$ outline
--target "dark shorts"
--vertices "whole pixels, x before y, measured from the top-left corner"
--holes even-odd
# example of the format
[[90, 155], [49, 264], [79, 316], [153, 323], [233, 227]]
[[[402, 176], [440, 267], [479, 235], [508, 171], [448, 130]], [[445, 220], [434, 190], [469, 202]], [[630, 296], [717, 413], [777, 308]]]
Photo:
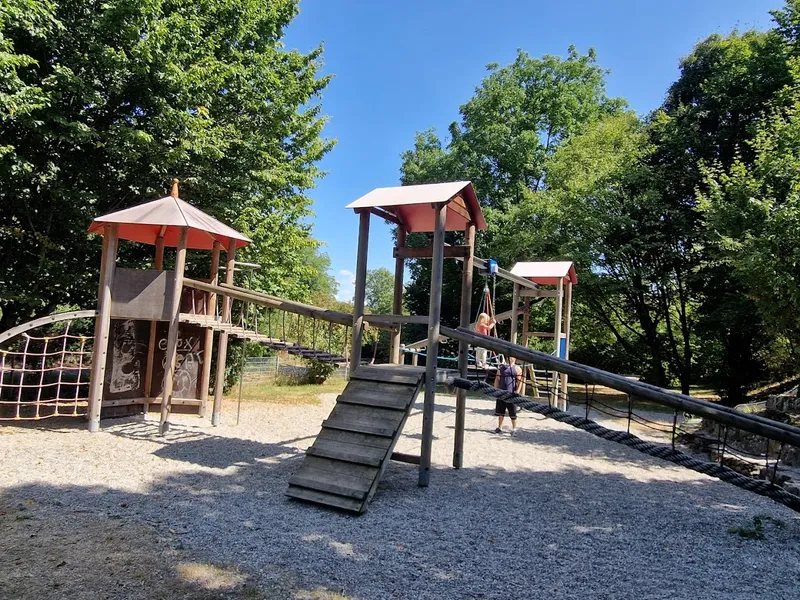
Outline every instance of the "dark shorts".
[[495, 415], [498, 416], [505, 416], [506, 410], [511, 419], [517, 419], [517, 408], [515, 404], [507, 402], [500, 400], [496, 400]]

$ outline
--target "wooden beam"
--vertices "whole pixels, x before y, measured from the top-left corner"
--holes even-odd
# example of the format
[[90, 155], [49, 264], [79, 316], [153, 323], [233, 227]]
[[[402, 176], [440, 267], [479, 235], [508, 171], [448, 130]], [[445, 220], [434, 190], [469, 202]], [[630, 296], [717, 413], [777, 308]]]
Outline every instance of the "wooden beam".
[[110, 332], [111, 310], [111, 292], [117, 256], [119, 224], [106, 224], [104, 228], [99, 287], [98, 292], [98, 304], [92, 358], [92, 365], [90, 375], [88, 417], [88, 431], [93, 432], [99, 431], [100, 415], [101, 411], [105, 372]]
[[[462, 267], [462, 280], [460, 314], [460, 326], [465, 327], [470, 326], [472, 308], [471, 307], [474, 267], [474, 249], [476, 228], [473, 222], [469, 222], [465, 231], [465, 239], [468, 253]], [[466, 390], [458, 389], [456, 393], [456, 411], [453, 456], [453, 468], [463, 468], [463, 455], [465, 424], [466, 400]], [[458, 367], [460, 375], [465, 378], [468, 376], [469, 358], [469, 344], [465, 342], [459, 342], [458, 357]]]
[[98, 310], [85, 310], [81, 311], [72, 311], [53, 314], [33, 320], [7, 330], [0, 334], [0, 344], [20, 334], [40, 326], [68, 320], [87, 318], [95, 318], [98, 314]]
[[558, 290], [532, 289], [524, 289], [520, 291], [520, 296], [524, 298], [536, 297], [549, 298], [557, 298], [559, 294]]
[[454, 212], [459, 215], [463, 218], [468, 222], [472, 221], [472, 216], [470, 214], [465, 202], [462, 197], [458, 194], [451, 199], [448, 205], [448, 210]]
[[441, 305], [442, 290], [445, 228], [447, 211], [447, 204], [440, 204], [435, 206], [435, 226], [432, 246], [433, 250], [429, 310], [428, 333], [428, 348], [426, 362], [426, 374], [423, 413], [421, 453], [418, 483], [421, 487], [429, 486], [432, 447], [434, 414], [435, 406], [435, 395], [437, 379], [437, 360], [440, 331]]
[[404, 229], [405, 225], [398, 216], [386, 210], [377, 207], [373, 207], [369, 209], [370, 213], [376, 216], [386, 220], [396, 225], [402, 229]]
[[[398, 315], [402, 314], [402, 306], [404, 287], [403, 288], [404, 268], [404, 259], [400, 256], [395, 256], [395, 265], [392, 312]], [[391, 334], [391, 344], [390, 361], [394, 364], [400, 364], [400, 347], [402, 331], [403, 330], [399, 329]], [[397, 246], [394, 250], [405, 248], [407, 233], [404, 227], [398, 225], [397, 234]]]
[[[351, 314], [288, 300], [225, 283], [217, 286], [201, 281], [185, 278], [184, 286], [204, 291], [217, 293], [225, 298], [240, 300], [285, 311], [342, 325], [351, 326], [353, 318]], [[375, 326], [380, 328], [391, 329], [391, 327], [376, 324]]]
[[[554, 355], [561, 358], [560, 351], [560, 346], [562, 326], [563, 306], [563, 279], [560, 279], [557, 288], [554, 329]], [[553, 376], [553, 385], [555, 397], [555, 401], [554, 406], [566, 411], [567, 401], [564, 396], [567, 392], [563, 388], [559, 389], [557, 375], [554, 371]]]
[[374, 326], [382, 328], [387, 328], [392, 327], [396, 328], [403, 324], [426, 324], [430, 321], [427, 315], [412, 315], [390, 314], [365, 314], [364, 319], [370, 326]]
[[[200, 387], [200, 392], [201, 408], [199, 416], [205, 417], [206, 413], [209, 391], [211, 365], [211, 361], [213, 350], [213, 342], [214, 332], [212, 328], [206, 328], [203, 347], [202, 366], [202, 371]], [[220, 255], [222, 247], [220, 243], [215, 241], [213, 245], [209, 275], [210, 283], [214, 285], [218, 284]], [[217, 302], [217, 294], [209, 291], [205, 305], [205, 315], [209, 318], [213, 318], [215, 309]]]
[[360, 364], [361, 360], [363, 327], [366, 284], [370, 218], [370, 213], [365, 211], [360, 213], [356, 272], [355, 276], [354, 311], [352, 319], [351, 346], [351, 371], [356, 370]]
[[[144, 389], [145, 397], [149, 397], [152, 392], [152, 385], [153, 365], [155, 350], [157, 321], [151, 321], [150, 328], [146, 368], [145, 383]], [[165, 246], [164, 245], [164, 237], [167, 227], [166, 225], [162, 225], [161, 229], [156, 239], [154, 262], [154, 268], [159, 271], [163, 270], [163, 262]], [[145, 402], [144, 408], [144, 412], [147, 413], [148, 407]]]
[[[433, 246], [425, 246], [423, 247], [395, 247], [393, 254], [395, 259], [403, 258], [404, 259], [432, 259], [433, 251]], [[469, 249], [467, 246], [455, 245], [445, 246], [443, 253], [444, 258], [457, 258], [462, 259], [469, 254]]]
[[[497, 276], [510, 282], [519, 284], [523, 288], [535, 290], [540, 288], [538, 285], [531, 281], [513, 274], [505, 269], [498, 267]], [[475, 257], [474, 260], [475, 267], [486, 270], [488, 267], [488, 261], [479, 257]]]
[[530, 363], [548, 371], [563, 372], [584, 382], [605, 386], [645, 400], [649, 400], [665, 406], [695, 415], [707, 417], [717, 422], [781, 442], [800, 447], [800, 428], [756, 415], [744, 413], [731, 408], [670, 391], [599, 369], [559, 358], [546, 353], [524, 348], [494, 337], [484, 336], [465, 328], [454, 329], [442, 327], [441, 333], [452, 339], [466, 341], [474, 346], [484, 347], [507, 356], [514, 356], [521, 362]]
[[[220, 425], [222, 402], [224, 390], [228, 343], [229, 333], [223, 329], [218, 336], [218, 343], [215, 382], [215, 389], [212, 413], [212, 426]], [[235, 240], [231, 239], [226, 252], [226, 266], [225, 281], [227, 285], [232, 286], [234, 279], [236, 244]], [[221, 323], [231, 323], [231, 295], [225, 294], [223, 298], [220, 319]]]
[[[564, 303], [564, 314], [565, 352], [564, 359], [569, 359], [569, 353], [571, 337], [572, 296], [572, 282], [568, 279], [566, 283], [566, 289]], [[567, 390], [568, 380], [568, 375], [565, 373], [561, 373], [561, 386], [562, 390]]]
[[420, 464], [420, 456], [405, 453], [393, 452], [391, 456], [391, 460], [404, 463], [418, 465]]
[[[494, 318], [496, 321], [500, 322], [511, 318], [514, 310], [510, 309], [500, 313], [496, 314]], [[527, 315], [529, 309], [524, 308], [526, 307], [521, 308], [517, 307], [517, 313], [520, 314]]]
[[518, 283], [513, 284], [512, 300], [510, 336], [510, 342], [517, 344], [517, 339], [519, 309], [520, 287]]
[[161, 404], [159, 434], [163, 436], [169, 429], [169, 421], [170, 403], [172, 399], [175, 374], [177, 369], [177, 351], [179, 334], [181, 294], [183, 287], [183, 280], [186, 260], [188, 233], [188, 227], [183, 227], [180, 231], [175, 264], [172, 306], [170, 312], [170, 319], [165, 357], [165, 366], [162, 393], [163, 400]]

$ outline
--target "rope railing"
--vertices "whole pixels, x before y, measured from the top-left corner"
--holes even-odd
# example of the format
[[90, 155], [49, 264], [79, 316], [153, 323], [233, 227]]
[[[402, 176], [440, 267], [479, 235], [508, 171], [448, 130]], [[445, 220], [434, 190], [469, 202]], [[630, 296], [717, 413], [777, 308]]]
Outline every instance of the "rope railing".
[[756, 479], [740, 473], [724, 464], [722, 460], [718, 463], [694, 457], [671, 446], [644, 440], [628, 431], [616, 431], [603, 426], [592, 420], [528, 398], [516, 393], [498, 389], [482, 381], [472, 381], [460, 378], [453, 378], [448, 382], [453, 386], [472, 391], [477, 391], [496, 399], [511, 403], [525, 409], [585, 431], [600, 438], [622, 444], [643, 453], [718, 479], [754, 493], [767, 497], [800, 513], [800, 497], [794, 495], [774, 484], [774, 473], [771, 481]]

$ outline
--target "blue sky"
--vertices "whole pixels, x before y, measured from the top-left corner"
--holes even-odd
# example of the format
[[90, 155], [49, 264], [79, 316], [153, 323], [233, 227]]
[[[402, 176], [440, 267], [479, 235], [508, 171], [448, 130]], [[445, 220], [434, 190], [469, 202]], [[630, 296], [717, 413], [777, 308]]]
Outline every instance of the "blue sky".
[[[689, 54], [694, 44], [713, 33], [727, 33], [734, 29], [767, 29], [770, 25], [769, 9], [781, 7], [781, 0], [564, 0], [557, 2], [538, 0], [405, 0], [399, 3], [380, 0], [300, 0], [300, 14], [287, 30], [285, 47], [308, 51], [324, 41], [324, 73], [335, 75], [322, 100], [323, 111], [331, 118], [324, 135], [339, 141], [321, 165], [329, 173], [310, 194], [315, 202], [314, 236], [324, 242], [340, 287], [339, 299], [352, 298], [351, 274], [356, 262], [357, 217], [343, 206], [374, 188], [399, 184], [400, 154], [412, 146], [415, 133], [434, 126], [441, 135], [458, 115], [458, 107], [469, 99], [484, 76], [486, 63], [509, 64], [519, 47], [534, 56], [545, 54], [565, 55], [571, 43], [582, 53], [593, 47], [597, 51], [599, 64], [612, 72], [607, 78], [608, 95], [625, 97], [637, 112], [646, 113], [659, 105], [669, 84], [677, 78], [680, 57]], [[378, 219], [372, 219], [368, 268], [393, 267], [390, 228]]]

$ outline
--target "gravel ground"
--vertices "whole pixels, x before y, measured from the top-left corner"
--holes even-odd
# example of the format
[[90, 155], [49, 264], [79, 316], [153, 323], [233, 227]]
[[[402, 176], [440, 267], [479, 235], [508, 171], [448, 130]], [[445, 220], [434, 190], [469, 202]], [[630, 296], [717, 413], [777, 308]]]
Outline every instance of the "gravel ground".
[[[101, 434], [87, 434], [81, 424], [0, 427], [0, 515], [26, 510], [53, 528], [62, 544], [76, 543], [86, 532], [86, 521], [130, 524], [133, 534], [106, 551], [115, 556], [147, 541], [141, 527], [170, 546], [160, 562], [186, 581], [185, 561], [233, 572], [231, 590], [247, 582], [242, 598], [440, 598], [787, 599], [800, 595], [800, 518], [793, 512], [766, 499], [531, 414], [522, 412], [518, 437], [493, 434], [492, 403], [469, 400], [464, 470], [451, 469], [455, 398], [438, 395], [431, 487], [417, 488], [415, 466], [391, 463], [367, 514], [357, 517], [286, 499], [285, 487], [336, 399], [331, 394], [318, 407], [244, 403], [241, 425], [234, 426], [235, 406], [226, 407], [224, 426], [214, 428], [192, 417], [179, 417], [166, 439], [155, 436], [156, 424], [136, 418], [104, 422]], [[0, 541], [0, 552], [15, 559], [13, 574], [7, 558], [0, 569], [0, 587], [45, 561], [19, 534]], [[419, 452], [422, 404], [417, 404], [396, 451]], [[231, 597], [202, 595], [225, 587], [197, 576], [169, 597]], [[160, 597], [156, 587], [133, 592], [124, 580], [108, 598]], [[80, 593], [50, 592], [45, 583], [27, 588], [30, 598], [83, 597]], [[67, 572], [75, 579], [95, 577], [74, 563]], [[754, 530], [754, 516], [763, 523], [763, 539], [746, 539]], [[76, 550], [77, 562], [90, 569], [93, 563]], [[4, 525], [10, 532], [20, 517], [13, 517]]]

